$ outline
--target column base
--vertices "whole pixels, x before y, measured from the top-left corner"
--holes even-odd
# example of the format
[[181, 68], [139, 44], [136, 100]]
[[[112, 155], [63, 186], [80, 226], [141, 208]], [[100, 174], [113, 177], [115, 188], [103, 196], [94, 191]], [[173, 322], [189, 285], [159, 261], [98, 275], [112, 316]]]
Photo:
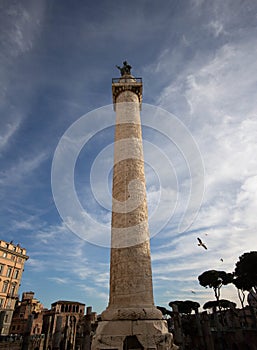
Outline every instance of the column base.
[[177, 350], [178, 348], [173, 342], [173, 338], [172, 334], [168, 332], [167, 324], [165, 320], [114, 320], [112, 321], [100, 321], [96, 330], [96, 334], [94, 335], [91, 347], [91, 350], [108, 350], [112, 349], [119, 350], [127, 350], [131, 349], [146, 350]]
[[150, 307], [123, 307], [119, 308], [115, 307], [109, 307], [104, 311], [103, 311], [101, 315], [101, 319], [105, 321], [118, 320], [144, 320], [148, 319], [153, 320], [161, 320], [162, 318], [162, 314], [160, 310], [159, 310], [154, 306]]

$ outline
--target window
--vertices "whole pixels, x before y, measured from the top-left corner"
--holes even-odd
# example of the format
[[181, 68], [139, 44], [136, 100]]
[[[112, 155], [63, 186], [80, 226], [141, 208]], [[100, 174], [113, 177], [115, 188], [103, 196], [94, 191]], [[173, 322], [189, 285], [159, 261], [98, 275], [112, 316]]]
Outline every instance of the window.
[[14, 282], [11, 286], [11, 288], [10, 293], [12, 297], [15, 293], [16, 284]]
[[16, 269], [14, 273], [14, 279], [17, 279], [19, 274], [19, 270]]
[[4, 258], [7, 257], [7, 253], [5, 252], [3, 252], [3, 256]]
[[6, 293], [8, 288], [8, 281], [6, 281], [3, 283], [2, 292], [5, 293]]
[[11, 276], [12, 268], [13, 267], [8, 267], [7, 271], [6, 276], [9, 277]]
[[7, 323], [8, 321], [8, 314], [6, 314], [5, 317], [5, 321], [3, 322]]
[[4, 266], [2, 265], [0, 265], [0, 276], [2, 274]]
[[4, 299], [2, 298], [0, 298], [0, 309], [3, 305]]

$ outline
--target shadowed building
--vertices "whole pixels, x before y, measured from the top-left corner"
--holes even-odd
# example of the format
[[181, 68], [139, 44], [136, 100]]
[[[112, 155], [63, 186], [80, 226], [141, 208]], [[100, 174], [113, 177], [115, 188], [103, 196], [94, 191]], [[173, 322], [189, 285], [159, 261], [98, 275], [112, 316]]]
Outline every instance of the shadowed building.
[[[22, 295], [22, 301], [18, 302], [15, 308], [12, 319], [10, 330], [10, 334], [24, 335], [25, 333], [29, 333], [29, 335], [38, 335], [42, 333], [43, 313], [44, 308], [42, 304], [38, 300], [34, 298], [34, 292], [24, 292]], [[28, 323], [31, 326], [28, 330]]]
[[45, 338], [44, 349], [48, 350], [49, 349], [53, 350], [54, 349], [75, 350], [75, 345], [77, 328], [78, 324], [82, 319], [84, 315], [85, 309], [85, 304], [73, 301], [63, 301], [61, 300], [56, 302], [51, 305], [51, 309], [45, 312], [43, 320], [43, 333], [45, 334]]
[[144, 162], [141, 129], [140, 111], [142, 98], [142, 79], [133, 77], [130, 73], [131, 68], [125, 60], [122, 68], [118, 67], [121, 72], [121, 77], [113, 80], [112, 89], [114, 108], [116, 112], [116, 124], [115, 133], [112, 199], [112, 209], [110, 283], [109, 305], [102, 315], [93, 340], [92, 349], [161, 349], [170, 349], [174, 346], [172, 336], [168, 331], [166, 321], [162, 320], [162, 313], [155, 307], [153, 296], [149, 232], [148, 227], [148, 216], [144, 167]]

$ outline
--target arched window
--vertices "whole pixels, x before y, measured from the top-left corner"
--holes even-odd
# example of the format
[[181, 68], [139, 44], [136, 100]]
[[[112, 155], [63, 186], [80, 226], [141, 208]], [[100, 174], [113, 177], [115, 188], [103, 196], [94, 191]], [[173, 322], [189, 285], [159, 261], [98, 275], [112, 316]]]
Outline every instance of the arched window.
[[15, 294], [16, 284], [17, 283], [13, 283], [11, 286], [10, 293], [12, 296]]
[[5, 293], [7, 292], [9, 281], [4, 281], [2, 289], [2, 292]]
[[8, 267], [6, 274], [7, 277], [10, 277], [11, 276], [12, 268], [13, 267]]

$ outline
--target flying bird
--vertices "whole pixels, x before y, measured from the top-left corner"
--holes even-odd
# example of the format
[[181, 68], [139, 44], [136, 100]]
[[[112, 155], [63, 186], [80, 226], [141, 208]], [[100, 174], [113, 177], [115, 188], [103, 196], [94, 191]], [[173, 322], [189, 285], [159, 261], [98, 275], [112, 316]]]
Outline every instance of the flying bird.
[[206, 246], [199, 237], [197, 239], [199, 243], [198, 242], [198, 246], [202, 246], [203, 248], [207, 250], [207, 247]]
[[224, 261], [222, 257], [220, 260], [222, 263]]
[[191, 293], [196, 294], [196, 292], [192, 290], [191, 289]]

